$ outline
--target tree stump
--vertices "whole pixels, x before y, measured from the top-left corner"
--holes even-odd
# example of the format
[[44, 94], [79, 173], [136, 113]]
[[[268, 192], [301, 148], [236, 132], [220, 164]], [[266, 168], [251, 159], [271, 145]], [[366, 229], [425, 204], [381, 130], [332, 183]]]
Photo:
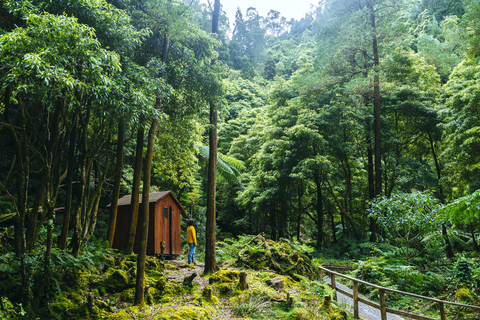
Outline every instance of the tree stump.
[[331, 307], [331, 297], [330, 295], [326, 295], [324, 298], [324, 306], [327, 307]]
[[193, 285], [192, 283], [194, 279], [197, 275], [195, 272], [193, 273], [189, 276], [184, 278], [183, 283], [183, 285], [188, 287], [192, 287]]
[[239, 280], [240, 288], [242, 291], [248, 289], [248, 284], [246, 280], [247, 275], [246, 272], [242, 271], [240, 274]]
[[294, 301], [292, 297], [291, 298], [290, 293], [287, 293], [287, 301], [286, 301], [289, 308], [292, 309], [294, 306]]

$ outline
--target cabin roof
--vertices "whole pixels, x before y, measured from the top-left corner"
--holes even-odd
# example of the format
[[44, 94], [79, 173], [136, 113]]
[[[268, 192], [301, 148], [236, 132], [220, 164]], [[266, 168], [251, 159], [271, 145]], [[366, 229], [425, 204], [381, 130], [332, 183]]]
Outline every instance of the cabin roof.
[[[171, 191], [163, 191], [159, 192], [149, 193], [149, 201], [150, 203], [154, 202], [156, 203], [157, 202], [169, 194], [171, 194], [172, 197], [181, 210], [184, 210], [183, 207], [173, 194]], [[126, 195], [118, 200], [118, 206], [130, 205], [132, 196], [130, 195]], [[140, 194], [139, 197], [139, 203], [142, 203], [142, 194]]]

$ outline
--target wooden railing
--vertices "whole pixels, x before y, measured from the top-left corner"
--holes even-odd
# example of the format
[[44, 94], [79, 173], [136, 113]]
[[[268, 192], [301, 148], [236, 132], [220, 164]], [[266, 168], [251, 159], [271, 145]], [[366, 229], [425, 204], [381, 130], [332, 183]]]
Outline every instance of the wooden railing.
[[[419, 320], [436, 320], [436, 319], [424, 316], [414, 314], [409, 312], [393, 309], [386, 306], [385, 293], [387, 292], [391, 292], [402, 295], [408, 296], [433, 302], [438, 304], [441, 320], [447, 320], [445, 312], [445, 305], [451, 305], [479, 310], [480, 312], [480, 307], [453, 302], [441, 300], [434, 298], [423, 296], [401, 291], [380, 286], [341, 274], [321, 266], [319, 267], [320, 279], [323, 280], [323, 272], [324, 272], [331, 277], [331, 287], [336, 290], [334, 297], [335, 301], [337, 298], [336, 292], [339, 292], [353, 299], [354, 314], [354, 318], [359, 318], [359, 302], [361, 302], [372, 307], [380, 310], [381, 316], [381, 320], [387, 320], [387, 312], [401, 316]], [[358, 284], [360, 283], [375, 288], [379, 290], [379, 304], [359, 297], [358, 292]], [[339, 276], [352, 281], [353, 283], [353, 294], [345, 291], [336, 287], [335, 276]]]

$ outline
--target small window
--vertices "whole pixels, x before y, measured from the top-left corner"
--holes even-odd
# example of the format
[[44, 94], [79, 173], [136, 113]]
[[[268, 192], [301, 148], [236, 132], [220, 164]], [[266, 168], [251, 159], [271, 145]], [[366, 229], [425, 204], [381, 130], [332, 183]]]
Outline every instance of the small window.
[[169, 211], [168, 208], [164, 208], [164, 218], [167, 219], [168, 219], [169, 215]]

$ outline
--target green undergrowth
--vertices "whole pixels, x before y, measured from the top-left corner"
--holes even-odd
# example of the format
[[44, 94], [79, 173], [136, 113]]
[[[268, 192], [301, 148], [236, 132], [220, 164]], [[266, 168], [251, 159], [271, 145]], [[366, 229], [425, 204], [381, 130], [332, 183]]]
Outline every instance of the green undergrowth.
[[[341, 271], [347, 275], [377, 285], [415, 294], [438, 299], [472, 305], [480, 305], [480, 271], [478, 259], [475, 255], [467, 257], [459, 255], [448, 265], [444, 265], [443, 268], [431, 268], [426, 270], [417, 265], [408, 265], [406, 261], [394, 255], [391, 250], [385, 254], [379, 254], [374, 250], [369, 258], [352, 263], [353, 271]], [[415, 298], [396, 293], [386, 292], [386, 302], [388, 307], [434, 318], [439, 318], [438, 305], [430, 301]], [[478, 319], [478, 314], [472, 309], [464, 307], [445, 305], [447, 315], [449, 319], [469, 320]], [[379, 302], [379, 290], [363, 284], [359, 284], [358, 289], [360, 293], [370, 300]], [[352, 288], [352, 283], [341, 277], [336, 277], [337, 282], [341, 282]], [[339, 264], [332, 260], [325, 259], [330, 265]]]
[[[212, 319], [220, 317], [235, 319], [348, 319], [347, 313], [335, 302], [325, 306], [325, 296], [333, 294], [332, 290], [324, 283], [318, 281], [311, 256], [312, 248], [285, 240], [274, 242], [259, 235], [221, 242], [218, 248], [227, 259], [218, 258], [221, 270], [213, 274], [199, 275], [190, 282], [185, 280], [194, 272], [201, 273], [203, 269], [181, 263], [177, 265], [168, 264], [156, 257], [146, 257], [145, 306], [134, 306], [137, 256], [121, 254], [111, 250], [104, 242], [93, 240], [77, 259], [67, 252], [56, 249], [52, 252], [50, 276], [43, 289], [43, 294], [33, 295], [27, 305], [22, 305], [18, 267], [12, 256], [2, 256], [2, 260], [9, 269], [4, 268], [1, 281], [6, 285], [1, 288], [2, 304], [1, 315], [5, 317], [51, 319], [136, 319], [140, 318], [159, 319]], [[38, 274], [33, 273], [32, 292], [39, 292], [42, 251], [38, 250], [35, 262], [32, 253], [27, 270], [35, 270]], [[247, 288], [243, 290], [239, 280], [241, 271], [246, 275]], [[8, 292], [7, 288], [15, 289]]]

